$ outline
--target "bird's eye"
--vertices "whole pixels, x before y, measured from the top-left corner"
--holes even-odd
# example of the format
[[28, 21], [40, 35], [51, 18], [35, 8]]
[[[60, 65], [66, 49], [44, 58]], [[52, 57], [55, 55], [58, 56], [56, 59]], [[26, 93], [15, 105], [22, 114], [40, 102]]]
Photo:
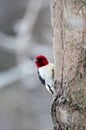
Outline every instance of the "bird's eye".
[[42, 61], [42, 59], [38, 59], [38, 61]]

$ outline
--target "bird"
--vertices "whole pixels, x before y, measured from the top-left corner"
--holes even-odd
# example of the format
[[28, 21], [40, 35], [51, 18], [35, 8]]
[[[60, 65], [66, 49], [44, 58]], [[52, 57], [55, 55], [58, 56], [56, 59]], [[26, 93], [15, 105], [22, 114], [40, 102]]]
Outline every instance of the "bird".
[[53, 63], [49, 63], [48, 58], [47, 60], [46, 56], [42, 55], [37, 55], [39, 56], [36, 56], [34, 61], [37, 68], [38, 76], [40, 80], [42, 83], [51, 94], [54, 94], [55, 90], [54, 89], [54, 64]]

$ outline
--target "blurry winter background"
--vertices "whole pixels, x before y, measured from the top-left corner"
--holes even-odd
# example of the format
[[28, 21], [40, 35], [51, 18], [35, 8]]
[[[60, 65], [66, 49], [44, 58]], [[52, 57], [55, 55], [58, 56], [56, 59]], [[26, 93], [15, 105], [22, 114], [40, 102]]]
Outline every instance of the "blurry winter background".
[[31, 59], [32, 58], [39, 54], [43, 54], [47, 56], [50, 61], [53, 62], [53, 58], [52, 57], [53, 53], [52, 40], [51, 32], [49, 0], [0, 0], [0, 130], [52, 130], [52, 123], [50, 113], [50, 108], [52, 101], [52, 96], [48, 93], [43, 85], [39, 82], [34, 63]]

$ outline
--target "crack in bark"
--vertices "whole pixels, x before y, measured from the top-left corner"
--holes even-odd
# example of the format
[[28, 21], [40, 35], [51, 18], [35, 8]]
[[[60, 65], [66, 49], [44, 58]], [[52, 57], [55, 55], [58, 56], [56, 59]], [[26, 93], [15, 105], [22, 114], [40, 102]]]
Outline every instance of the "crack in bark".
[[63, 90], [64, 82], [63, 84], [64, 80], [64, 55], [65, 51], [64, 46], [64, 35], [63, 30], [64, 32], [63, 27], [63, 3], [62, 2], [64, 1], [61, 1], [61, 8], [62, 6], [61, 10], [62, 8], [61, 13], [61, 40], [63, 52], [62, 57], [62, 69], [61, 80], [61, 84], [62, 92], [63, 94]]

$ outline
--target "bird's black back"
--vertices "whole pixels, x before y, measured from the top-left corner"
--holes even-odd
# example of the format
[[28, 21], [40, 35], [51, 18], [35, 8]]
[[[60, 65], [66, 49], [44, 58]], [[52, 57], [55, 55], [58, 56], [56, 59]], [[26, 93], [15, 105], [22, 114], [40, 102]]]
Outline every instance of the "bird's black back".
[[42, 78], [38, 70], [37, 69], [38, 73], [38, 76], [43, 85], [45, 85], [45, 79]]

